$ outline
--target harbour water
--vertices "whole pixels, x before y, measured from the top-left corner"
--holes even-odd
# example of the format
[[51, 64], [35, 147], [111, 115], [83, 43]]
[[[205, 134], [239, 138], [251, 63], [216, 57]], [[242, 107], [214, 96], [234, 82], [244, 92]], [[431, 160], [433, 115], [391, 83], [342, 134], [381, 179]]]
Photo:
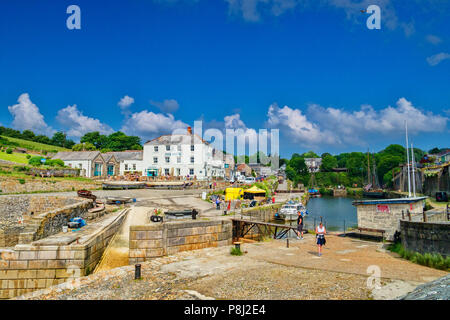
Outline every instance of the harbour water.
[[[344, 225], [346, 230], [351, 227], [357, 227], [357, 217], [356, 208], [352, 204], [353, 198], [345, 197], [322, 196], [318, 198], [310, 198], [307, 205], [308, 215], [305, 216], [304, 223], [304, 229], [314, 230], [321, 220], [328, 231], [344, 231]], [[296, 221], [286, 222], [278, 220], [273, 222], [287, 224], [296, 225]]]
[[329, 231], [344, 231], [344, 221], [345, 223], [345, 228], [353, 227], [357, 225], [357, 216], [356, 207], [352, 205], [354, 198], [325, 196], [318, 198], [310, 198], [307, 207], [308, 214], [306, 217], [305, 222], [308, 229], [314, 229], [314, 221], [316, 225], [322, 220], [324, 224]]

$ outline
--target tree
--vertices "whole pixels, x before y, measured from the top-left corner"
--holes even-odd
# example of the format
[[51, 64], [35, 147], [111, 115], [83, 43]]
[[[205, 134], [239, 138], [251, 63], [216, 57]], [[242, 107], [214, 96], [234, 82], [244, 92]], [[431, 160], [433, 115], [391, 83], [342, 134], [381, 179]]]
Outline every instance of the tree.
[[73, 141], [66, 138], [66, 134], [62, 132], [56, 132], [53, 136], [51, 140], [51, 144], [54, 145], [66, 148], [72, 148], [75, 143]]
[[141, 143], [140, 138], [136, 136], [128, 136], [123, 133], [124, 132], [118, 131], [108, 136], [108, 141], [105, 147], [115, 151], [121, 151], [128, 150], [132, 149], [133, 146], [142, 144]]
[[331, 172], [332, 170], [338, 166], [338, 162], [336, 158], [333, 156], [329, 154], [326, 155], [322, 157], [321, 171], [327, 172]]
[[74, 151], [91, 151], [96, 150], [96, 148], [93, 144], [89, 143], [81, 143], [73, 146], [72, 149]]
[[24, 130], [22, 133], [22, 138], [26, 140], [34, 141], [35, 137], [36, 139], [35, 133], [30, 130]]
[[100, 149], [105, 148], [108, 142], [108, 138], [106, 135], [102, 135], [97, 131], [93, 132], [86, 133], [80, 140], [80, 143], [90, 143], [94, 145], [97, 149]]
[[305, 158], [319, 158], [319, 156], [313, 151], [309, 151], [305, 153], [302, 156]]
[[440, 149], [436, 147], [428, 151], [429, 154], [438, 154], [440, 151]]

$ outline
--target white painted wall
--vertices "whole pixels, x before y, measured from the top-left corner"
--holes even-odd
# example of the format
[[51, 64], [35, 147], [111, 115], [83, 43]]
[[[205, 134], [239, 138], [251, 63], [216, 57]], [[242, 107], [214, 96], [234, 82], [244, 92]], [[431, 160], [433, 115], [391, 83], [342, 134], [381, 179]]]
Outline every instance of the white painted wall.
[[[85, 177], [92, 177], [93, 173], [91, 169], [91, 164], [92, 164], [90, 160], [71, 160], [69, 161], [64, 161], [64, 164], [67, 166], [74, 168], [84, 169], [86, 174], [85, 173]], [[82, 176], [82, 172], [80, 172], [80, 176]]]

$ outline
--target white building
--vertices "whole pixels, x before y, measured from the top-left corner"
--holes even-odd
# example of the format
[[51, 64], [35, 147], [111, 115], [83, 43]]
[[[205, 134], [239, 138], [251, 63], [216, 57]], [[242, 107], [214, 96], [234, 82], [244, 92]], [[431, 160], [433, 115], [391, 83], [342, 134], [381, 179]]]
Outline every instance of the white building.
[[142, 175], [144, 174], [143, 151], [125, 151], [121, 152], [110, 152], [103, 155], [105, 159], [109, 156], [113, 155], [119, 163], [119, 175], [123, 176], [128, 173], [137, 173]]
[[319, 172], [321, 164], [322, 164], [322, 159], [320, 158], [305, 158], [305, 163], [308, 168], [309, 172]]
[[115, 175], [117, 170], [114, 170], [114, 157], [110, 157], [111, 167], [108, 163], [102, 156], [102, 154], [98, 151], [82, 151], [78, 152], [58, 152], [52, 159], [59, 159], [63, 160], [65, 165], [72, 168], [76, 168], [80, 169], [80, 176], [89, 177], [100, 177], [105, 176], [108, 174]]
[[198, 179], [206, 179], [212, 177], [225, 177], [225, 164], [223, 152], [218, 150], [195, 134], [188, 128], [187, 134], [174, 134], [161, 136], [144, 144], [143, 157], [143, 175], [148, 176], [172, 176], [195, 177]]

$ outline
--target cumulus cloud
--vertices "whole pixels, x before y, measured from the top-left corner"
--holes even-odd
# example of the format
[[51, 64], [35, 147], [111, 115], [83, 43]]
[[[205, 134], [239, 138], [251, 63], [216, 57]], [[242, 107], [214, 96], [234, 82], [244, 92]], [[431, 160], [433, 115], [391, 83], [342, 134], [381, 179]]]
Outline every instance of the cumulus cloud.
[[178, 110], [179, 106], [179, 104], [176, 100], [172, 99], [166, 99], [162, 102], [153, 101], [151, 100], [150, 102], [152, 105], [158, 108], [162, 111], [168, 113], [173, 113]]
[[326, 108], [316, 104], [310, 104], [305, 115], [300, 109], [293, 109], [287, 106], [280, 108], [275, 104], [270, 106], [268, 112], [268, 126], [279, 128], [288, 135], [293, 137], [294, 141], [304, 146], [311, 146], [320, 143], [331, 145], [366, 145], [368, 139], [374, 135], [402, 134], [404, 129], [404, 121], [408, 120], [408, 129], [410, 133], [415, 134], [422, 132], [445, 132], [449, 118], [431, 113], [426, 113], [413, 106], [411, 102], [401, 97], [394, 107], [389, 106], [378, 111], [368, 105], [361, 106], [359, 110], [350, 112], [337, 108], [330, 107]]
[[134, 103], [134, 98], [130, 97], [127, 95], [126, 95], [118, 102], [118, 106], [122, 109], [128, 108], [132, 104]]
[[19, 96], [18, 100], [18, 104], [7, 107], [14, 119], [12, 123], [13, 128], [19, 130], [31, 130], [36, 133], [41, 134], [48, 135], [52, 135], [55, 131], [51, 127], [47, 125], [44, 119], [44, 116], [40, 113], [39, 109], [31, 100], [28, 93], [24, 93]]
[[430, 34], [426, 36], [426, 40], [430, 43], [434, 45], [436, 45], [442, 42], [441, 38], [440, 38], [437, 36]]
[[149, 139], [164, 134], [170, 134], [173, 130], [178, 129], [187, 128], [187, 124], [179, 120], [176, 120], [172, 114], [155, 113], [147, 110], [142, 111], [137, 113], [133, 113], [125, 122], [121, 130], [125, 133], [131, 135], [137, 135], [142, 137], [145, 139]]
[[429, 65], [431, 66], [435, 66], [445, 60], [450, 59], [450, 54], [442, 52], [443, 53], [436, 54], [427, 58], [426, 59]]
[[102, 134], [110, 134], [114, 132], [112, 128], [106, 124], [102, 123], [100, 120], [88, 117], [83, 114], [82, 111], [78, 110], [77, 105], [69, 106], [58, 111], [56, 118], [58, 122], [66, 128], [67, 135], [73, 137], [80, 137], [89, 132], [98, 131]]
[[236, 114], [238, 113], [228, 116], [225, 116], [224, 119], [225, 128], [228, 129], [238, 129], [238, 128], [242, 129], [246, 129], [246, 125], [245, 124], [240, 118], [240, 114]]

